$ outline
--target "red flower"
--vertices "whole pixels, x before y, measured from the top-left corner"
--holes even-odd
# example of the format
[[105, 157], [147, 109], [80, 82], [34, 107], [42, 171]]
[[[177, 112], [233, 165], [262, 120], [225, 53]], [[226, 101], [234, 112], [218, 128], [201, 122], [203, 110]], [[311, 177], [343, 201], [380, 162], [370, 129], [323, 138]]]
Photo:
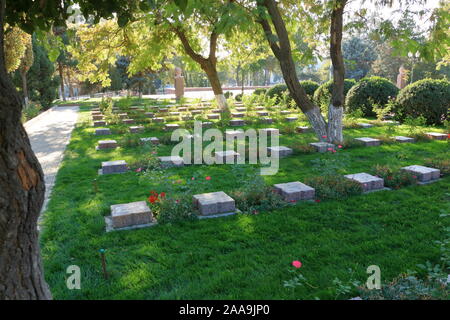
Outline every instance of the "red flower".
[[327, 136], [325, 135], [323, 135], [322, 138], [327, 138]]
[[158, 200], [157, 196], [150, 196], [148, 199], [149, 202], [153, 204], [154, 203]]
[[153, 191], [149, 191], [150, 193], [150, 195], [156, 196], [157, 198], [158, 194], [157, 192], [152, 190]]
[[317, 203], [320, 203], [321, 200], [319, 199], [315, 199], [316, 204]]
[[211, 177], [209, 176], [208, 175], [205, 179], [209, 181], [210, 179], [211, 181]]
[[178, 200], [175, 201], [177, 204], [181, 202]]
[[165, 192], [161, 192], [160, 194], [161, 198], [165, 198], [166, 195]]

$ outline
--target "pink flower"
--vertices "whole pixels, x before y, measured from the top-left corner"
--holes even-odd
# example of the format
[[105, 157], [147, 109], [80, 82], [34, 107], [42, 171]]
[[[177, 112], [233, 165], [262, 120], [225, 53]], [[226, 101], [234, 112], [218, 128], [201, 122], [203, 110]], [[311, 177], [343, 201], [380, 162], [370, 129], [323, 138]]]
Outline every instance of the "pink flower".
[[342, 147], [342, 145], [338, 145], [338, 148], [341, 149]]
[[300, 261], [296, 260], [292, 262], [292, 265], [296, 268], [298, 269], [299, 268], [303, 265], [302, 264]]
[[327, 138], [327, 136], [325, 135], [323, 135], [322, 138]]
[[331, 148], [327, 148], [327, 151], [333, 151], [333, 149]]
[[180, 201], [178, 200], [174, 201], [178, 204]]
[[332, 152], [334, 153], [338, 152], [337, 151], [333, 149]]
[[192, 177], [191, 180], [195, 180], [195, 177]]
[[209, 181], [210, 179], [211, 181], [211, 177], [209, 176], [208, 175], [205, 179]]
[[137, 171], [135, 172], [140, 173], [142, 170], [142, 168], [139, 168], [135, 170]]

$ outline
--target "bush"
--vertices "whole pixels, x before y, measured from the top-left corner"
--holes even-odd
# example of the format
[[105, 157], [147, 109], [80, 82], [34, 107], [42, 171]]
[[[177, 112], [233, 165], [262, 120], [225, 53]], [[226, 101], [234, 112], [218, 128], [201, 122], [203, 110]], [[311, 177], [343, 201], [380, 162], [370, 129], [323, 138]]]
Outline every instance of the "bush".
[[397, 96], [399, 89], [387, 79], [380, 77], [371, 77], [367, 78], [363, 78], [350, 89], [346, 95], [345, 104], [347, 110], [351, 112], [360, 108], [363, 112], [364, 116], [375, 116], [376, 114], [372, 107], [375, 105], [379, 108], [384, 108], [388, 103], [390, 98]]
[[229, 91], [227, 91], [224, 93], [224, 97], [227, 99], [228, 99], [233, 96], [233, 92]]
[[[319, 86], [314, 93], [314, 102], [319, 105], [322, 110], [322, 111], [326, 112], [328, 110], [328, 106], [330, 102], [333, 82], [332, 80], [329, 81]], [[345, 97], [350, 89], [355, 85], [356, 81], [353, 79], [345, 79], [344, 82], [344, 97]]]
[[122, 138], [121, 139], [119, 143], [121, 147], [136, 147], [140, 145], [141, 144], [140, 139], [137, 135], [131, 134], [127, 134]]
[[423, 79], [407, 86], [401, 90], [397, 97], [395, 107], [396, 119], [401, 121], [409, 116], [414, 118], [422, 115], [426, 120], [426, 123], [430, 125], [443, 123], [448, 117], [448, 110], [450, 107], [450, 82], [443, 80]]
[[303, 81], [300, 81], [300, 85], [303, 87], [306, 92], [306, 93], [310, 99], [313, 99], [314, 94], [320, 85], [316, 82], [311, 80], [307, 80]]
[[410, 173], [402, 170], [396, 170], [386, 165], [376, 165], [373, 169], [373, 173], [374, 175], [384, 179], [385, 186], [389, 188], [398, 189], [405, 186], [417, 184], [417, 177]]
[[241, 92], [240, 94], [238, 94], [235, 96], [235, 100], [239, 102], [243, 100], [242, 99], [243, 94]]
[[43, 109], [41, 104], [38, 102], [33, 102], [31, 100], [27, 106], [24, 106], [24, 108], [22, 112], [22, 122], [25, 122], [35, 117], [40, 114], [41, 110]]
[[267, 89], [263, 88], [258, 88], [254, 90], [253, 94], [256, 95], [265, 95], [267, 91]]
[[425, 166], [426, 166], [438, 169], [441, 171], [441, 175], [449, 175], [450, 173], [450, 159], [446, 158], [430, 158], [425, 160]]
[[150, 191], [150, 195], [148, 199], [149, 204], [159, 224], [163, 224], [175, 222], [179, 222], [185, 220], [193, 220], [197, 218], [197, 216], [194, 212], [193, 204], [190, 196], [185, 194], [176, 196], [173, 196], [164, 192], [158, 193], [155, 191]]
[[280, 103], [282, 99], [283, 93], [284, 92], [288, 90], [286, 85], [284, 84], [277, 84], [267, 90], [266, 95], [268, 98], [272, 98], [276, 97], [276, 104]]
[[356, 182], [348, 179], [344, 179], [341, 175], [323, 175], [305, 179], [305, 183], [315, 189], [316, 194], [316, 198], [321, 199], [339, 199], [362, 193], [362, 189], [360, 185]]
[[256, 214], [262, 211], [270, 211], [281, 208], [287, 205], [287, 204], [277, 193], [273, 192], [272, 188], [266, 185], [265, 184], [262, 178], [255, 177], [255, 179], [250, 181], [244, 186], [237, 190], [231, 191], [230, 195], [236, 202], [236, 207], [244, 213], [249, 213]]

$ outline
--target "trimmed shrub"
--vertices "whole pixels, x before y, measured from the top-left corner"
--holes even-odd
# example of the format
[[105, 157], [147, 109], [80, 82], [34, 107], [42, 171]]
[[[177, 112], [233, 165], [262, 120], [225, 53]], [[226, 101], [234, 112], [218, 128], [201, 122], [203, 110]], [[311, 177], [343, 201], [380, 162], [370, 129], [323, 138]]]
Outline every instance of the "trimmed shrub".
[[244, 94], [240, 93], [235, 96], [235, 100], [239, 102], [242, 101], [242, 97], [243, 95]]
[[224, 93], [224, 97], [227, 99], [228, 99], [233, 96], [233, 92], [229, 91], [227, 91]]
[[267, 97], [272, 98], [277, 97], [276, 102], [277, 104], [281, 102], [283, 93], [284, 92], [288, 90], [286, 85], [284, 84], [279, 84], [275, 85], [266, 91], [266, 95]]
[[395, 107], [396, 119], [402, 121], [409, 116], [410, 117], [415, 118], [421, 116], [425, 117], [427, 125], [439, 124], [443, 123], [448, 117], [448, 111], [450, 107], [450, 82], [444, 80], [424, 79], [413, 83], [400, 90], [396, 100]]
[[316, 82], [311, 80], [307, 80], [303, 81], [300, 81], [300, 85], [303, 87], [306, 92], [306, 93], [310, 99], [313, 99], [314, 94], [320, 85]]
[[[327, 82], [320, 85], [314, 93], [314, 102], [319, 105], [323, 112], [328, 110], [328, 106], [330, 102], [333, 83], [333, 81], [331, 80]], [[344, 82], [344, 99], [350, 89], [355, 85], [356, 81], [353, 79], [345, 79]]]
[[[267, 90], [266, 95], [267, 97], [272, 98], [276, 96], [277, 96], [277, 102], [275, 103], [280, 103], [284, 92], [288, 91], [287, 85], [283, 84], [278, 84]], [[317, 89], [319, 88], [319, 84], [318, 83], [311, 80], [304, 80], [306, 81], [301, 81], [299, 82], [306, 92], [306, 93], [310, 99], [313, 99], [314, 94]], [[293, 99], [289, 95], [288, 99], [289, 101], [288, 102]]]
[[258, 88], [254, 90], [253, 94], [256, 95], [265, 95], [267, 91], [267, 89], [263, 88]]
[[363, 111], [364, 116], [375, 116], [376, 114], [373, 108], [375, 105], [379, 107], [384, 108], [389, 101], [389, 99], [397, 96], [399, 89], [387, 79], [381, 77], [377, 77], [373, 77], [363, 78], [350, 89], [346, 95], [345, 104], [348, 111], [351, 112], [359, 109]]

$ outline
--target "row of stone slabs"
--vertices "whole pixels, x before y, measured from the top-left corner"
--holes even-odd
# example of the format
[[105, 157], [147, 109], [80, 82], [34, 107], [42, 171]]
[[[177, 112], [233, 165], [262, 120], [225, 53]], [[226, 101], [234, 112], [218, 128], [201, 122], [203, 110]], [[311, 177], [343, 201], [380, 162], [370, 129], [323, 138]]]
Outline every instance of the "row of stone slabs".
[[[153, 226], [157, 224], [151, 210], [145, 201], [139, 201], [125, 204], [111, 205], [111, 216], [105, 217], [106, 229], [107, 231], [132, 229]], [[209, 193], [199, 194], [193, 196], [193, 201], [194, 207], [198, 212], [198, 218], [213, 218], [227, 216], [235, 214], [238, 210], [235, 205], [235, 200], [222, 191]], [[279, 184], [273, 185], [273, 190], [281, 196], [285, 202], [293, 202], [313, 200], [315, 197], [315, 189], [299, 181]], [[344, 178], [354, 181], [360, 185], [364, 193], [390, 189], [384, 187], [384, 179], [365, 173], [358, 173], [343, 176]], [[417, 176], [418, 181], [422, 184], [429, 183], [436, 181], [440, 178], [440, 170], [418, 165], [412, 165], [401, 169]]]

